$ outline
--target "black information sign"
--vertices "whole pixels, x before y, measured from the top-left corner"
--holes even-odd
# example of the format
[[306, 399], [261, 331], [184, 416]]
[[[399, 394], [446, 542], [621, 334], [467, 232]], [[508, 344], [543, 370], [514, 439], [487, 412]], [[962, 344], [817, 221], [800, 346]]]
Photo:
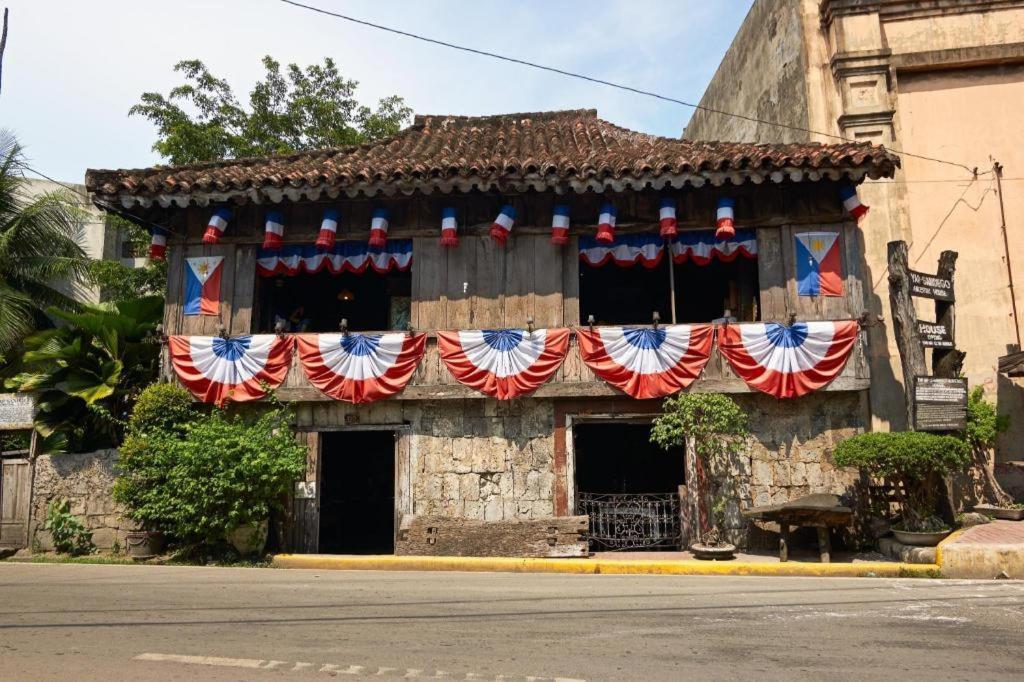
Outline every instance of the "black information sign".
[[927, 298], [941, 301], [954, 302], [953, 284], [951, 280], [933, 275], [910, 270], [909, 272], [912, 296]]
[[962, 430], [966, 426], [968, 388], [966, 379], [953, 379], [916, 376], [914, 388], [914, 429], [920, 431], [947, 431]]
[[945, 324], [917, 320], [916, 324], [917, 332], [923, 346], [927, 348], [954, 349], [954, 343], [950, 331]]

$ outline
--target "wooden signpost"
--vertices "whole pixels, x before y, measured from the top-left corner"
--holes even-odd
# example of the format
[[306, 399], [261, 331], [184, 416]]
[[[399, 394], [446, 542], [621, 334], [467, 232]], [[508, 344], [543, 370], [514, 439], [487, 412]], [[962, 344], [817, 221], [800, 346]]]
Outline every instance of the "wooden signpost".
[[[930, 431], [952, 431], [962, 429], [966, 420], [967, 392], [966, 380], [959, 378], [965, 354], [955, 348], [955, 297], [954, 278], [957, 252], [942, 251], [935, 275], [910, 270], [908, 262], [908, 248], [905, 242], [895, 241], [888, 244], [888, 261], [893, 330], [901, 358], [906, 396], [908, 424], [915, 430]], [[919, 319], [913, 302], [914, 297], [932, 299], [935, 303], [935, 323]], [[932, 348], [931, 368], [926, 365], [925, 348]]]

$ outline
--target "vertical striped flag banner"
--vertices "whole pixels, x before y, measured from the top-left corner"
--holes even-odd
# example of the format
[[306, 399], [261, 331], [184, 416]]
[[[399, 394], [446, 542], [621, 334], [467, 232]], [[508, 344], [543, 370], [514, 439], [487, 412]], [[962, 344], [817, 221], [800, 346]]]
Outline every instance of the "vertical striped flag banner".
[[732, 239], [735, 235], [734, 211], [735, 205], [735, 200], [728, 197], [718, 199], [717, 208], [716, 231], [715, 235], [717, 239], [722, 240]]
[[318, 236], [315, 245], [318, 250], [325, 251], [331, 250], [335, 244], [338, 225], [340, 218], [340, 213], [337, 209], [327, 208], [324, 212]]
[[280, 249], [283, 245], [284, 222], [283, 213], [276, 211], [266, 212], [265, 221], [265, 236], [262, 248], [272, 250]]
[[505, 244], [514, 224], [516, 216], [516, 209], [511, 205], [504, 205], [500, 210], [493, 222], [490, 231], [490, 235], [494, 241], [500, 245], [505, 245]]
[[151, 241], [149, 249], [149, 259], [155, 261], [165, 261], [166, 255], [168, 232], [162, 228], [155, 226], [150, 229]]
[[608, 244], [614, 242], [617, 212], [615, 206], [609, 202], [602, 205], [599, 217], [596, 239], [599, 243]]
[[442, 212], [441, 229], [440, 244], [445, 247], [457, 247], [459, 243], [457, 217], [457, 213], [455, 207], [445, 207]]
[[852, 183], [847, 183], [840, 186], [840, 195], [844, 208], [849, 212], [852, 217], [859, 222], [862, 217], [868, 213], [869, 207], [860, 202], [856, 187]]
[[384, 248], [386, 244], [389, 225], [388, 214], [387, 210], [383, 208], [378, 208], [374, 210], [371, 221], [370, 235], [368, 243], [371, 248]]
[[660, 237], [667, 239], [677, 236], [678, 231], [677, 226], [676, 203], [675, 199], [670, 197], [663, 197], [660, 202], [659, 217]]
[[568, 233], [570, 226], [570, 206], [566, 204], [559, 204], [554, 206], [552, 218], [552, 224], [551, 243], [560, 246], [568, 244]]
[[209, 221], [203, 236], [203, 242], [207, 244], [217, 244], [220, 238], [224, 233], [232, 216], [232, 210], [226, 207], [219, 207], [214, 212]]

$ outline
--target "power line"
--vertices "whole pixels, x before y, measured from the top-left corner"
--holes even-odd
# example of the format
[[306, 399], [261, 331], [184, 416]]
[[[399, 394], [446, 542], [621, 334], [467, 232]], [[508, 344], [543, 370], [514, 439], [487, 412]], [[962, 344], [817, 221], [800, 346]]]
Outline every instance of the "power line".
[[[696, 104], [650, 91], [566, 70], [491, 52], [468, 47], [390, 27], [291, 0], [280, 0], [286, 4], [390, 33], [457, 50], [521, 65], [614, 88], [691, 108], [709, 113], [732, 117], [747, 121], [855, 143], [860, 141], [842, 136], [801, 127], [769, 121], [746, 115], [720, 110], [700, 104]], [[961, 168], [974, 175], [977, 170], [960, 163], [912, 153], [892, 148], [893, 153]]]
[[132, 213], [122, 208], [84, 192], [68, 184], [53, 178], [25, 163], [21, 163], [22, 167], [31, 172], [97, 204], [111, 212], [124, 218], [132, 219], [140, 223], [147, 224], [165, 231], [170, 235], [185, 238], [185, 234], [165, 225], [160, 224]]

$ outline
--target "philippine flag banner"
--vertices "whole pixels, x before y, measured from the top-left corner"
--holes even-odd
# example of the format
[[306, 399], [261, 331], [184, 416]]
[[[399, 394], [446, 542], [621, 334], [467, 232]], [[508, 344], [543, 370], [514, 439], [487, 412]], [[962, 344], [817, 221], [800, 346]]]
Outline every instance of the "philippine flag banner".
[[437, 331], [439, 353], [442, 360], [454, 378], [461, 383], [498, 400], [508, 400], [531, 393], [550, 378], [562, 363], [568, 351], [569, 330], [564, 328], [529, 330], [517, 329], [477, 330], [450, 332]]
[[810, 232], [794, 234], [798, 296], [843, 296], [843, 291], [839, 251], [838, 232]]
[[718, 348], [737, 374], [750, 387], [778, 398], [795, 398], [821, 388], [836, 378], [842, 371], [858, 338], [859, 326], [856, 321], [812, 321], [786, 326], [776, 323], [729, 324], [719, 329]]
[[710, 356], [714, 334], [713, 325], [670, 325], [656, 328], [599, 327], [592, 330], [581, 328], [577, 330], [577, 339], [583, 361], [596, 375], [633, 398], [642, 399], [657, 398], [673, 394], [688, 387], [702, 372]]
[[187, 316], [204, 315], [219, 315], [219, 309], [223, 255], [187, 258], [185, 272], [185, 290], [183, 314]]
[[296, 337], [300, 362], [309, 381], [324, 394], [332, 398], [352, 403], [368, 403], [389, 397], [403, 390], [411, 378], [422, 358], [426, 343], [426, 333], [414, 334], [397, 333], [371, 334], [351, 333], [347, 334], [301, 334]]
[[260, 399], [266, 394], [264, 385], [275, 388], [284, 381], [291, 363], [294, 342], [292, 337], [267, 334], [227, 338], [203, 336], [170, 336], [168, 341], [172, 365], [179, 380], [198, 400], [220, 406], [227, 400], [242, 402]]

